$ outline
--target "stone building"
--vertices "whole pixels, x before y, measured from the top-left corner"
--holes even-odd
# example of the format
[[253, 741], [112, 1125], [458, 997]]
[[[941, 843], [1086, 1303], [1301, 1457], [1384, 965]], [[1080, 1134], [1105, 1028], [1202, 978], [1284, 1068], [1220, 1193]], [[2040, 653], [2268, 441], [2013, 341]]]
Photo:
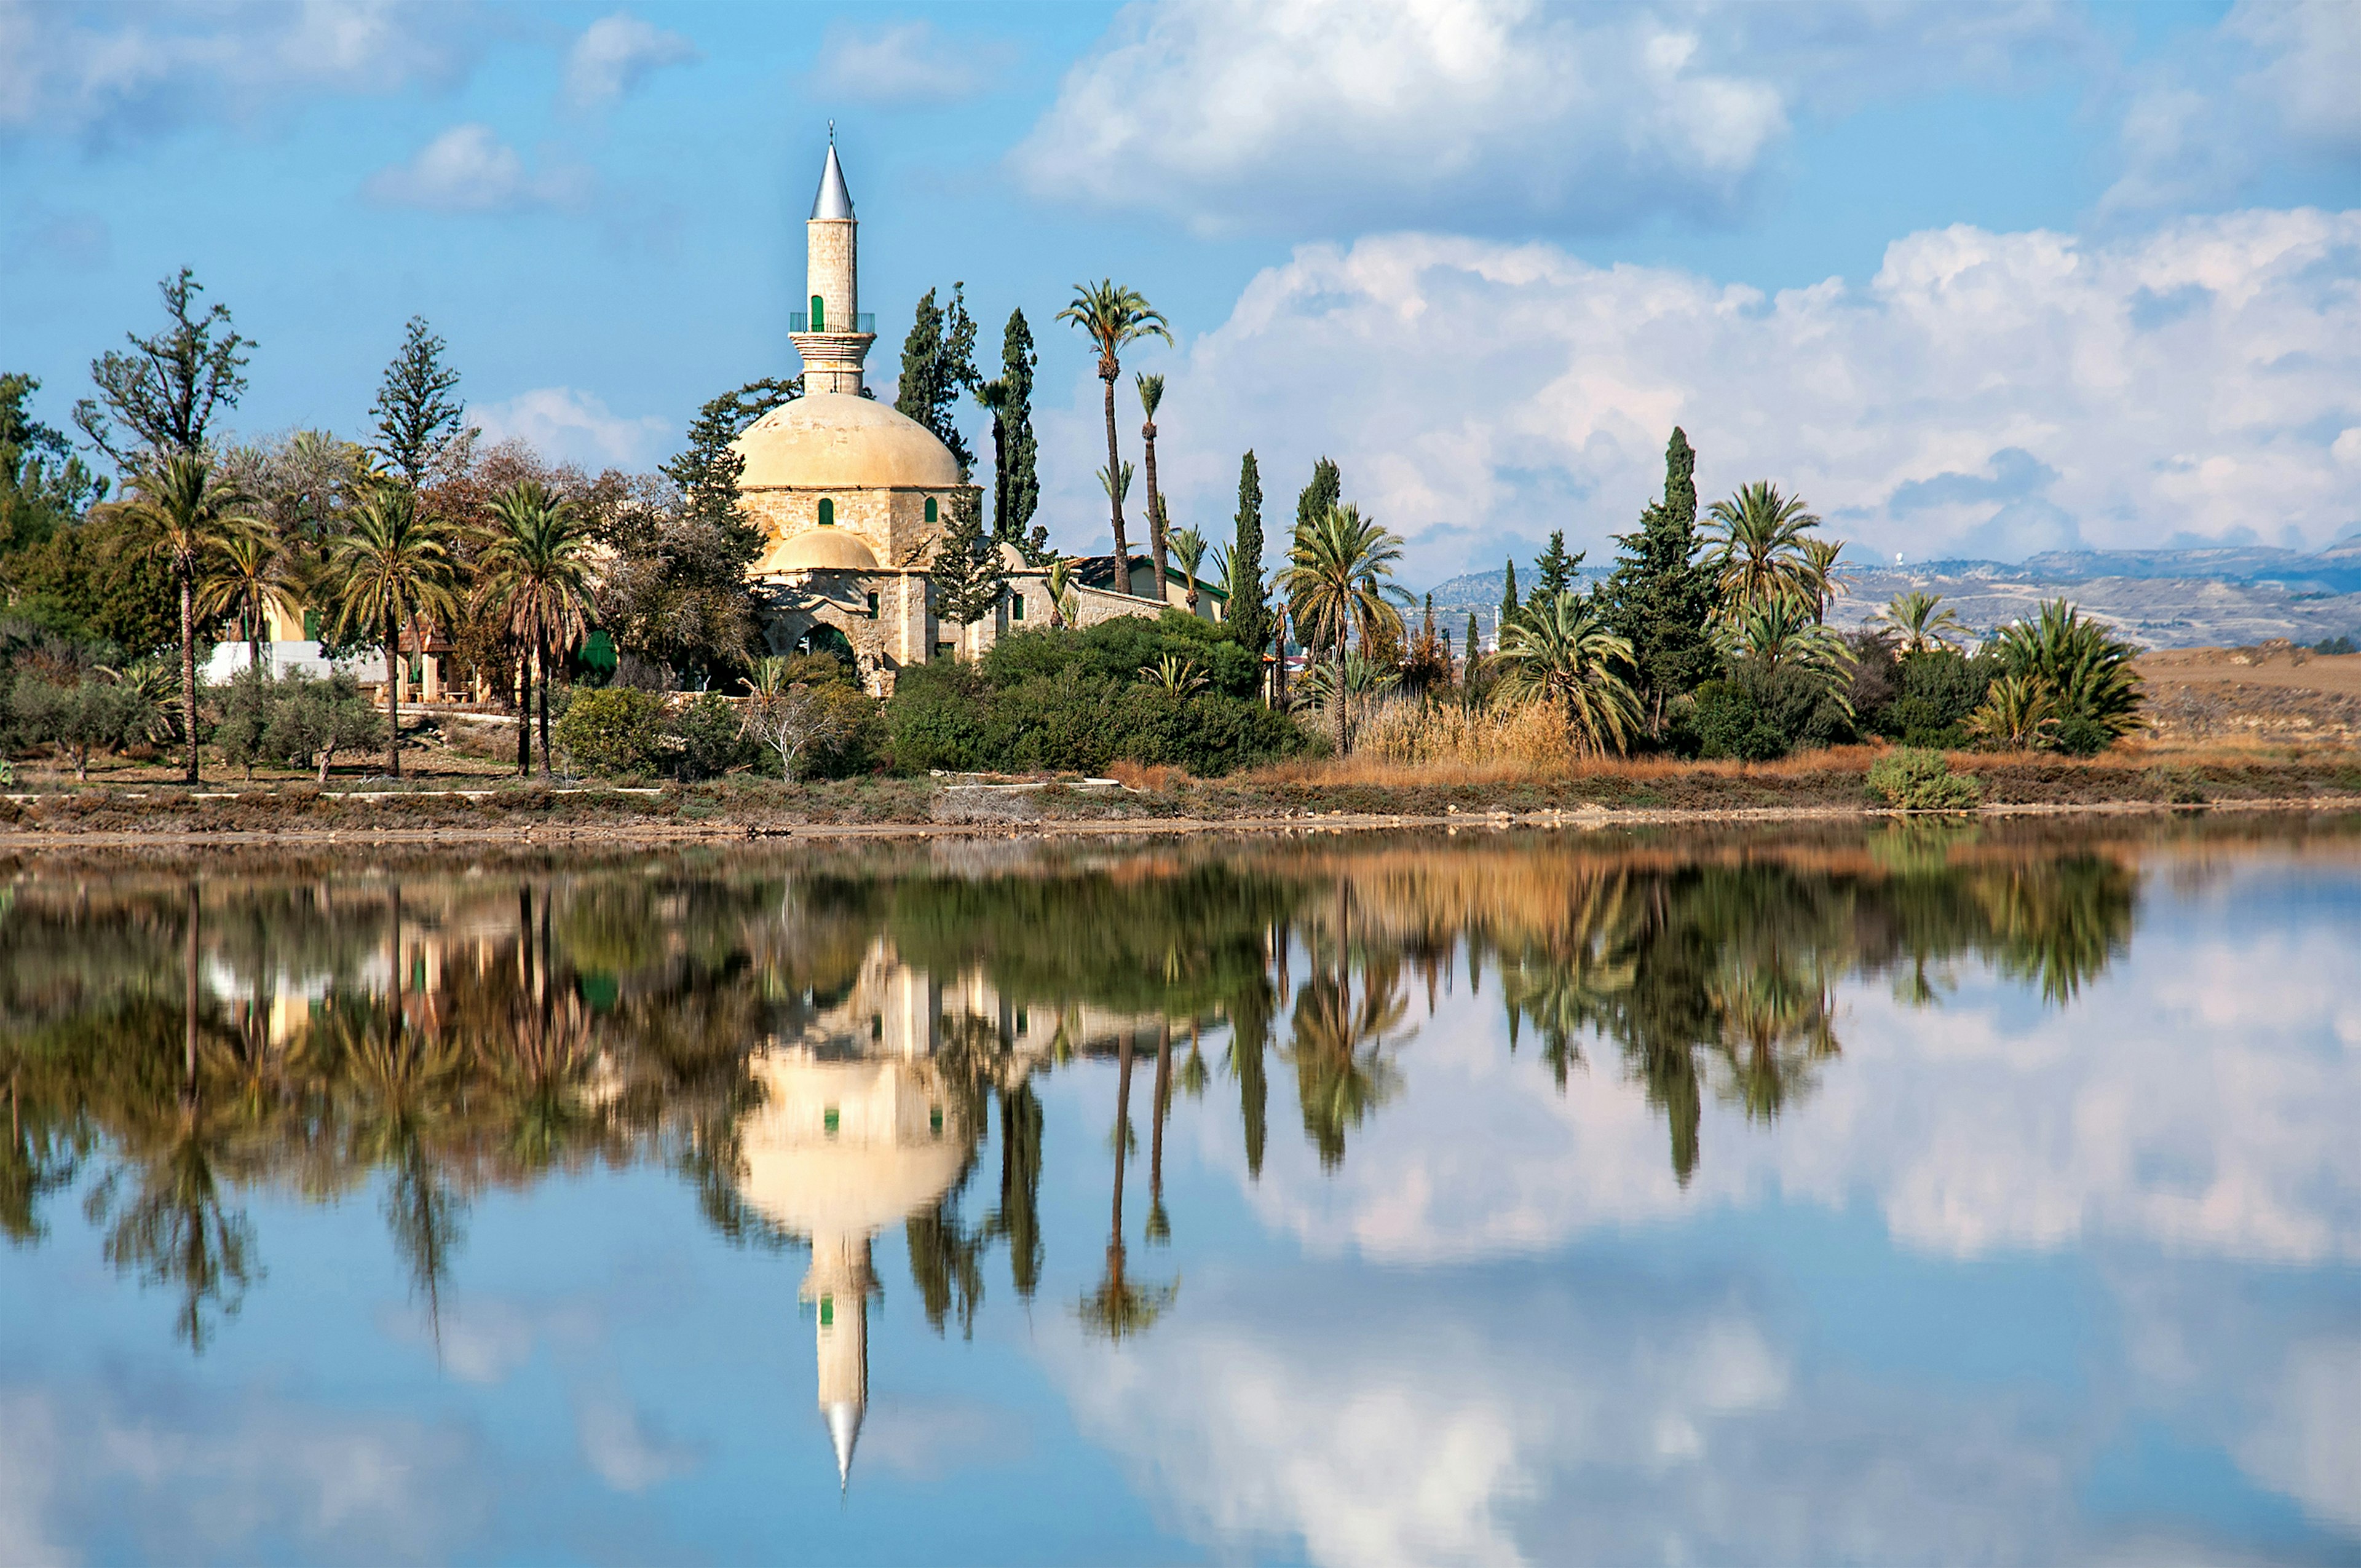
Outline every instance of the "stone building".
[[[858, 309], [858, 220], [832, 137], [807, 229], [807, 309], [791, 319], [791, 336], [804, 365], [804, 394], [755, 421], [733, 445], [741, 458], [741, 504], [763, 528], [768, 546], [750, 569], [765, 602], [764, 636], [774, 652], [828, 646], [851, 652], [872, 693], [885, 695], [901, 667], [943, 656], [972, 657], [1012, 630], [1051, 623], [1047, 572], [1027, 563], [1012, 545], [999, 546], [1007, 586], [994, 611], [969, 628], [938, 619], [927, 575], [957, 505], [983, 505], [951, 452], [928, 430], [868, 393], [862, 379], [875, 320]], [[1186, 583], [1176, 571], [1158, 596], [1147, 560], [1137, 557], [1119, 592], [1111, 562], [1093, 583], [1080, 572], [1072, 587], [1078, 624], [1090, 625], [1122, 614], [1155, 614], [1185, 598]], [[1201, 586], [1199, 614], [1217, 619], [1222, 597]]]

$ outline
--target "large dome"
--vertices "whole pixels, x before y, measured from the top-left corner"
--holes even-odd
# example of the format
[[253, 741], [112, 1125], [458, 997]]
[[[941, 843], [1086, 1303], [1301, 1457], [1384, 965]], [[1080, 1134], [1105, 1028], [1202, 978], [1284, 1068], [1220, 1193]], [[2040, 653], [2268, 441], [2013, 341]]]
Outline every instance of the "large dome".
[[745, 464], [739, 480], [741, 488], [795, 488], [827, 489], [954, 487], [961, 483], [956, 458], [932, 433], [884, 403], [858, 395], [830, 392], [807, 395], [780, 406], [752, 424], [732, 445]]

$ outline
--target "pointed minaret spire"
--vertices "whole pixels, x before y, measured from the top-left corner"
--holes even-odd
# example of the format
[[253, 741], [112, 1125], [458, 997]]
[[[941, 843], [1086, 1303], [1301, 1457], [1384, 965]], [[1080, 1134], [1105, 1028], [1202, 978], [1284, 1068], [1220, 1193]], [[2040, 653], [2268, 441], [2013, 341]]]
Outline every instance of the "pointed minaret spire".
[[821, 177], [807, 225], [807, 309], [791, 332], [805, 365], [805, 393], [859, 393], [862, 387], [862, 370], [871, 339], [857, 309], [857, 219], [839, 157], [832, 121]]

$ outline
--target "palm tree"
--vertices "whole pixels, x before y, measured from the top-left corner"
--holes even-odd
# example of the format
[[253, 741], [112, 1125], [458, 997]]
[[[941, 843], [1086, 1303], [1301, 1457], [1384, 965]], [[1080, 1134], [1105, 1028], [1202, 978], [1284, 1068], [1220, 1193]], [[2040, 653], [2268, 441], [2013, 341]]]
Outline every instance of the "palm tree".
[[1045, 584], [1050, 598], [1051, 628], [1071, 628], [1077, 620], [1078, 598], [1072, 589], [1072, 560], [1061, 556], [1052, 560], [1047, 568]]
[[1825, 621], [1827, 611], [1837, 593], [1841, 589], [1844, 572], [1837, 564], [1846, 543], [1841, 540], [1806, 539], [1800, 543], [1799, 552], [1806, 577], [1805, 586], [1811, 598], [1815, 620]]
[[[1134, 466], [1127, 460], [1122, 463], [1119, 469], [1101, 468], [1096, 475], [1104, 492], [1108, 495], [1119, 516], [1121, 508], [1127, 498], [1135, 475]], [[1118, 528], [1115, 576], [1111, 585], [1115, 591], [1129, 595], [1133, 590], [1130, 562]]]
[[[1056, 319], [1073, 322], [1086, 333], [1098, 351], [1097, 373], [1104, 385], [1104, 419], [1110, 473], [1121, 469], [1115, 420], [1115, 384], [1120, 376], [1119, 352], [1134, 342], [1149, 337], [1159, 337], [1169, 345], [1174, 342], [1164, 315], [1151, 308], [1143, 295], [1109, 279], [1095, 284], [1076, 283], [1073, 299]], [[1122, 568], [1127, 590], [1127, 547], [1120, 494], [1109, 487], [1115, 555]]]
[[1117, 1342], [1150, 1328], [1173, 1299], [1174, 1286], [1145, 1287], [1129, 1278], [1126, 1270], [1126, 1251], [1123, 1235], [1123, 1200], [1125, 1158], [1132, 1139], [1127, 1111], [1133, 1064], [1133, 1042], [1129, 1029], [1119, 1036], [1117, 1113], [1114, 1135], [1115, 1165], [1110, 1240], [1105, 1257], [1105, 1275], [1099, 1286], [1077, 1305], [1085, 1329]]
[[489, 504], [495, 522], [486, 534], [478, 603], [502, 617], [520, 641], [520, 773], [529, 771], [528, 730], [533, 680], [537, 670], [541, 685], [539, 723], [544, 775], [551, 772], [548, 703], [549, 671], [555, 656], [569, 651], [588, 627], [591, 594], [589, 532], [574, 507], [536, 481], [524, 479], [496, 494]]
[[2138, 649], [2114, 636], [2103, 621], [2083, 616], [2077, 608], [2062, 598], [2043, 603], [2036, 617], [2001, 628], [1993, 640], [2012, 674], [2047, 688], [2061, 730], [2059, 740], [2072, 748], [2078, 742], [2065, 729], [2077, 723], [2093, 727], [2099, 739], [2083, 749], [2093, 751], [2141, 727], [2142, 683], [2133, 665]]
[[185, 782], [193, 785], [200, 780], [196, 701], [195, 644], [197, 585], [207, 560], [233, 536], [254, 526], [243, 509], [249, 498], [215, 471], [210, 455], [203, 450], [173, 453], [146, 464], [130, 479], [135, 497], [122, 514], [146, 535], [148, 553], [166, 562], [178, 589], [181, 624], [182, 717], [185, 746]]
[[1400, 556], [1402, 539], [1372, 521], [1361, 517], [1355, 504], [1335, 505], [1297, 529], [1280, 583], [1294, 614], [1299, 638], [1309, 647], [1328, 649], [1334, 672], [1332, 700], [1338, 755], [1346, 750], [1345, 662], [1352, 634], [1357, 630], [1364, 646], [1382, 631], [1400, 632], [1401, 622], [1397, 603], [1407, 603], [1410, 596], [1389, 581]]
[[1877, 617], [1895, 633], [1900, 653], [1924, 652], [1950, 646], [1954, 638], [1965, 639], [1967, 629], [1955, 610], [1940, 607], [1942, 596], [1914, 589], [1894, 598]]
[[416, 494], [404, 486], [383, 480], [373, 484], [356, 510], [349, 531], [336, 541], [332, 552], [333, 577], [339, 587], [333, 621], [335, 637], [376, 634], [384, 648], [389, 716], [388, 772], [399, 779], [399, 689], [396, 677], [401, 633], [415, 621], [454, 614], [458, 607], [445, 532], [434, 520], [418, 510]]
[[1813, 617], [1807, 600], [1790, 594], [1758, 599], [1744, 606], [1717, 628], [1717, 641], [1725, 657], [1751, 662], [1766, 672], [1787, 668], [1804, 672], [1824, 685], [1849, 716], [1853, 710], [1845, 691], [1859, 658], [1839, 634]]
[[973, 392], [980, 405], [991, 415], [994, 473], [993, 530], [996, 537], [1005, 537], [1009, 522], [1007, 512], [1008, 482], [1005, 416], [1012, 402], [1011, 389], [1004, 378], [978, 383]]
[[[1162, 601], [1167, 592], [1168, 530], [1157, 479], [1156, 455], [1157, 426], [1155, 421], [1164, 391], [1165, 377], [1142, 373], [1135, 376], [1135, 383], [1146, 419], [1142, 428], [1147, 493], [1157, 599]], [[1191, 603], [1195, 603], [1192, 582]]]
[[1200, 603], [1199, 569], [1205, 558], [1209, 546], [1202, 534], [1192, 526], [1169, 531], [1167, 534], [1172, 553], [1187, 577], [1185, 602], [1191, 614], [1195, 614]]
[[1640, 699], [1621, 671], [1632, 667], [1633, 651], [1628, 640], [1612, 632], [1579, 594], [1562, 590], [1549, 601], [1533, 603], [1503, 633], [1499, 658], [1504, 671], [1499, 692], [1510, 700], [1533, 699], [1563, 703], [1568, 731], [1584, 752], [1598, 755], [1622, 751], [1642, 720]]
[[197, 582], [194, 605], [197, 615], [210, 620], [235, 616], [250, 646], [250, 667], [260, 669], [260, 634], [271, 609], [288, 609], [295, 601], [288, 579], [288, 558], [278, 541], [259, 524], [240, 530], [223, 540]]
[[1997, 678], [1988, 686], [1982, 704], [1963, 721], [1966, 732], [1988, 743], [2013, 750], [2034, 750], [2048, 745], [2059, 725], [2055, 689], [2037, 676], [2012, 674]]
[[1707, 532], [1718, 542], [1709, 547], [1723, 617], [1733, 620], [1748, 608], [1764, 599], [1812, 592], [1812, 568], [1803, 550], [1806, 532], [1818, 526], [1819, 519], [1806, 510], [1801, 498], [1785, 498], [1771, 482], [1760, 481], [1742, 486], [1733, 498], [1712, 503]]

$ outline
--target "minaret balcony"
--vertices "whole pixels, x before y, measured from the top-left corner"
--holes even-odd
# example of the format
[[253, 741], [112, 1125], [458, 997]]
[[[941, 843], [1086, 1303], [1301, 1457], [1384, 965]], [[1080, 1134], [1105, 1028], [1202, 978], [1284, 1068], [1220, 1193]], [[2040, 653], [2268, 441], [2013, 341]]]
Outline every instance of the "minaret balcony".
[[[831, 321], [818, 330], [824, 333], [840, 335], [873, 335], [875, 332], [875, 316], [873, 313], [862, 313], [855, 316], [851, 328]], [[797, 334], [812, 333], [808, 313], [795, 313], [790, 315], [789, 332]]]

